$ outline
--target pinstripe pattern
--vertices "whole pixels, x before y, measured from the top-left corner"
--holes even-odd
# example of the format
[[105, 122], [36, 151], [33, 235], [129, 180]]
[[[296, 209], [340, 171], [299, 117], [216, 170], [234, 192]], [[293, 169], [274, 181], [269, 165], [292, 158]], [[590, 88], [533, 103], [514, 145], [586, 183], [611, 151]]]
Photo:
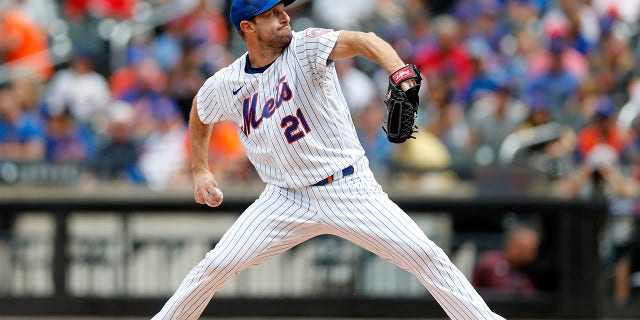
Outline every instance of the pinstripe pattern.
[[355, 163], [355, 174], [323, 186], [292, 189], [268, 185], [259, 198], [234, 223], [216, 246], [186, 277], [175, 293], [160, 312], [152, 319], [197, 319], [215, 293], [226, 281], [240, 272], [279, 254], [300, 243], [321, 234], [331, 234], [347, 239], [410, 272], [416, 276], [440, 304], [451, 319], [504, 319], [491, 311], [464, 276], [451, 262], [444, 252], [426, 236], [422, 230], [398, 207], [387, 197], [369, 169], [366, 156]]
[[[238, 124], [238, 131], [248, 157], [267, 186], [261, 195], [235, 222], [212, 251], [190, 271], [177, 290], [154, 319], [190, 320], [198, 318], [214, 294], [233, 276], [319, 234], [332, 234], [347, 239], [414, 274], [434, 297], [452, 319], [504, 319], [491, 311], [464, 276], [447, 257], [398, 206], [393, 203], [375, 180], [370, 170], [339, 85], [333, 62], [327, 60], [340, 33], [331, 30], [310, 29], [294, 34], [292, 42], [274, 62], [260, 73], [245, 73], [246, 54], [207, 80], [196, 96], [199, 119], [206, 124], [228, 119]], [[350, 165], [355, 166], [355, 173], [319, 187], [308, 187]], [[304, 125], [293, 127], [303, 115]]]
[[[360, 145], [350, 113], [341, 91], [333, 62], [327, 60], [340, 31], [331, 31], [314, 38], [306, 37], [306, 31], [295, 32], [291, 44], [283, 52], [266, 70], [258, 74], [245, 74], [247, 53], [208, 79], [197, 94], [197, 109], [200, 120], [205, 123], [212, 123], [222, 120], [229, 120], [238, 124], [238, 133], [248, 157], [263, 181], [282, 187], [297, 188], [310, 185], [346, 167], [364, 155], [364, 151]], [[246, 98], [250, 101], [257, 94], [256, 110], [257, 118], [263, 114], [263, 108], [269, 99], [278, 99], [282, 87], [277, 85], [284, 75], [292, 93], [291, 100], [284, 102], [269, 118], [262, 118], [259, 127], [244, 128], [243, 107]], [[279, 120], [288, 115], [295, 115], [298, 107], [305, 116], [311, 130], [305, 137], [291, 144], [287, 143]], [[234, 90], [241, 88], [235, 96]]]
[[503, 319], [493, 313], [460, 271], [452, 264], [444, 252], [428, 238], [412, 219], [391, 201], [374, 179], [368, 167], [368, 162], [364, 159], [358, 162], [355, 176], [350, 176], [326, 186], [309, 189], [310, 197], [321, 203], [330, 202], [330, 210], [321, 214], [321, 222], [328, 225], [329, 233], [345, 238], [385, 259], [414, 274], [430, 292], [452, 319]]
[[299, 193], [273, 186], [268, 186], [257, 201], [248, 208], [227, 231], [215, 248], [207, 254], [203, 260], [189, 272], [175, 293], [165, 305], [161, 312], [152, 319], [176, 319], [185, 320], [198, 318], [215, 292], [221, 288], [225, 281], [242, 271], [284, 251], [323, 232], [317, 218], [317, 210], [310, 207], [309, 201], [303, 201]]

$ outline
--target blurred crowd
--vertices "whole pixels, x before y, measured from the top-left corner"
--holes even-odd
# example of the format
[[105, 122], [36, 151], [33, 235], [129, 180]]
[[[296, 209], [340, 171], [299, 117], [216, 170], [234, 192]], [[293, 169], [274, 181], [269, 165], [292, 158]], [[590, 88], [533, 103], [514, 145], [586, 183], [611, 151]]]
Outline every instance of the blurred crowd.
[[[445, 2], [416, 0], [297, 1], [289, 9], [294, 31], [313, 26], [374, 32], [391, 43], [405, 61], [419, 66], [426, 79], [422, 85], [417, 138], [399, 146], [388, 143], [381, 128], [386, 116], [382, 101], [389, 75], [364, 57], [335, 62], [343, 90], [362, 141], [375, 173], [382, 179], [392, 176], [409, 183], [445, 186], [454, 181], [474, 180], [482, 168], [524, 168], [546, 179], [556, 194], [571, 197], [601, 195], [636, 196], [640, 171], [640, 100], [638, 28], [640, 1], [606, 0], [464, 0]], [[192, 99], [205, 79], [244, 52], [244, 45], [227, 21], [229, 1], [219, 0], [47, 0], [1, 0], [0, 5], [0, 58], [4, 75], [0, 78], [0, 160], [82, 165], [93, 179], [142, 184], [161, 190], [189, 179], [189, 157], [186, 124]], [[218, 123], [211, 138], [211, 167], [221, 180], [245, 181], [257, 178], [245, 157], [234, 124]], [[63, 60], [58, 57], [60, 39], [68, 39], [68, 55]], [[146, 20], [151, 12], [158, 15]]]
[[[336, 68], [360, 138], [376, 175], [416, 187], [449, 187], [460, 181], [473, 181], [491, 175], [491, 170], [514, 171], [519, 168], [544, 181], [543, 189], [564, 197], [636, 197], [640, 191], [640, 70], [635, 62], [640, 58], [639, 28], [640, 0], [470, 0], [446, 1], [406, 0], [298, 0], [288, 8], [294, 31], [314, 27], [371, 31], [390, 42], [405, 61], [419, 66], [425, 78], [420, 93], [417, 139], [397, 146], [388, 142], [381, 127], [386, 118], [383, 101], [389, 76], [372, 62], [360, 57], [336, 62]], [[242, 54], [246, 48], [227, 19], [230, 0], [0, 0], [0, 162], [78, 165], [85, 169], [83, 179], [140, 184], [159, 191], [190, 182], [187, 122], [192, 99], [207, 78]], [[244, 154], [234, 123], [216, 123], [211, 139], [210, 164], [219, 182], [241, 183], [258, 179]], [[627, 257], [634, 223], [626, 219], [611, 221], [612, 245], [618, 257]], [[618, 265], [623, 276], [633, 269], [628, 258]], [[514, 188], [532, 186], [515, 181]], [[621, 302], [629, 291], [621, 288]], [[501, 261], [497, 254], [487, 262]]]

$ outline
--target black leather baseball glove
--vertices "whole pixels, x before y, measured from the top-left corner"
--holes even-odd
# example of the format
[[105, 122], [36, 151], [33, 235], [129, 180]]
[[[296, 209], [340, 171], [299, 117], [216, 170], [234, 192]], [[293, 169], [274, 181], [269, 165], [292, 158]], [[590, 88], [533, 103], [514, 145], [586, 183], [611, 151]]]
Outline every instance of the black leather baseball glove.
[[[389, 141], [395, 143], [402, 143], [410, 138], [414, 138], [413, 133], [417, 132], [416, 120], [419, 101], [418, 93], [420, 88], [422, 78], [417, 67], [412, 64], [406, 65], [389, 76], [389, 86], [385, 101], [387, 108], [387, 121], [383, 127]], [[414, 78], [417, 84], [406, 91], [400, 90], [400, 83]]]

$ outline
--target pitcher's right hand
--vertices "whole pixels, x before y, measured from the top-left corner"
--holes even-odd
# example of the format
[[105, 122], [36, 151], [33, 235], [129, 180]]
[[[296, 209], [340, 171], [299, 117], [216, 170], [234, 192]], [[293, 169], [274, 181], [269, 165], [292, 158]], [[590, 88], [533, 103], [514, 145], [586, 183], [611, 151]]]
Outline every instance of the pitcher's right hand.
[[217, 186], [217, 182], [213, 174], [208, 170], [200, 170], [202, 171], [194, 172], [193, 176], [194, 186], [194, 197], [196, 202], [200, 204], [205, 204], [211, 207], [217, 207], [222, 203], [223, 199], [223, 194]]

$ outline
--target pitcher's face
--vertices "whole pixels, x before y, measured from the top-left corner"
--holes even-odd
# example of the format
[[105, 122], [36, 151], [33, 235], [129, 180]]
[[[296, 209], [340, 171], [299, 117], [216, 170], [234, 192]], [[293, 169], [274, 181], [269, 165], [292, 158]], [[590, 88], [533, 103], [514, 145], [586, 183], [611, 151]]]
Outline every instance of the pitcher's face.
[[261, 43], [262, 44], [267, 47], [281, 49], [289, 45], [293, 36], [290, 24], [290, 18], [284, 9], [284, 4], [280, 3], [271, 9], [255, 17], [255, 23], [257, 27], [257, 36]]

